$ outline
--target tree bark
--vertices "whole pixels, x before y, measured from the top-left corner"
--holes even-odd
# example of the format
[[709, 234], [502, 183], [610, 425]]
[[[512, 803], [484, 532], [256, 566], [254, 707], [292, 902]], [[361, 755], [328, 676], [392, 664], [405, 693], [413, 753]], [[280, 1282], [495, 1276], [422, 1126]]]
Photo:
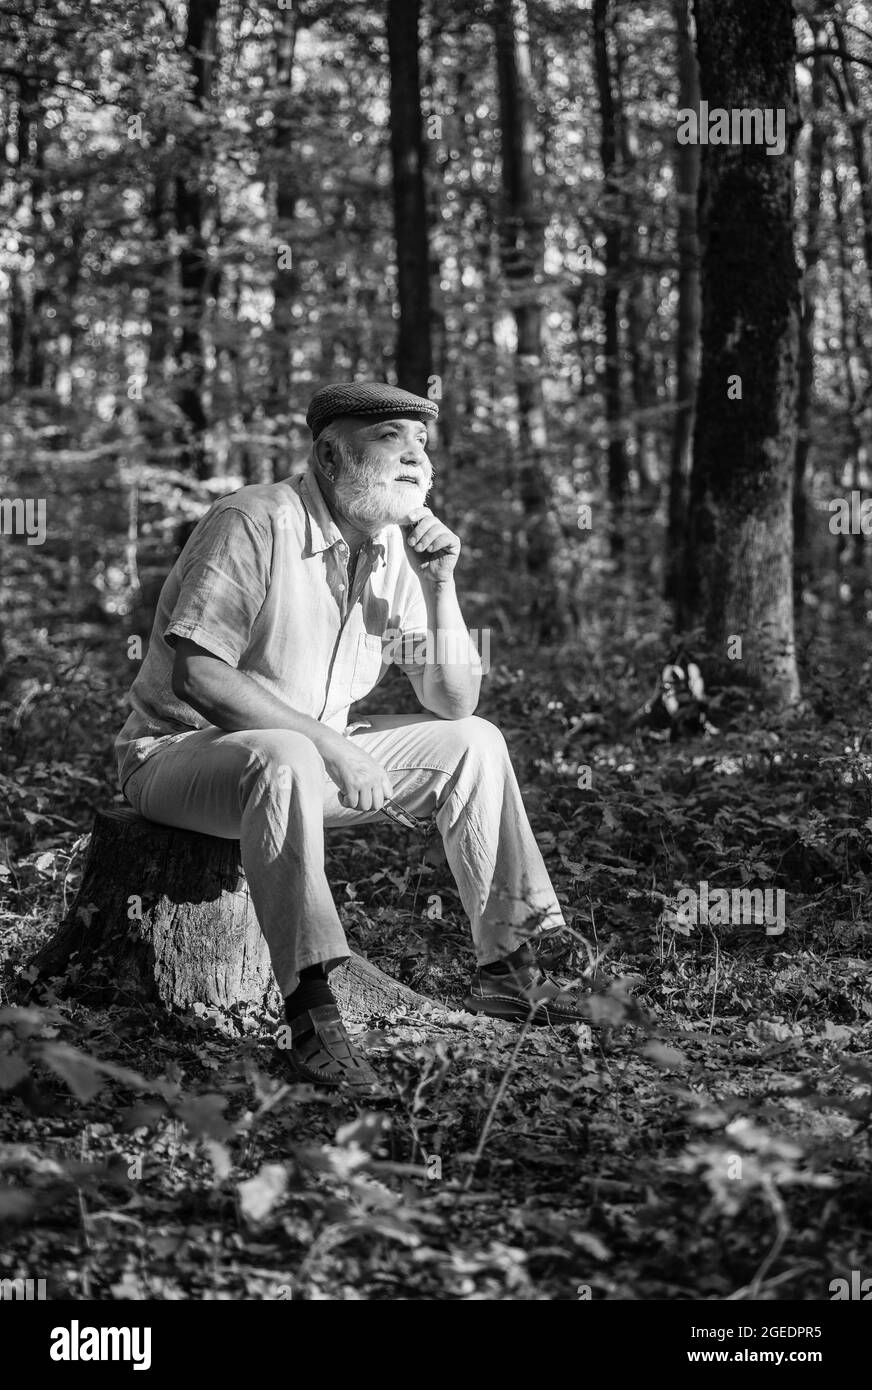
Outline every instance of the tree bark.
[[[812, 70], [809, 156], [808, 161], [806, 227], [799, 347], [797, 402], [797, 428], [793, 514], [795, 558], [794, 569], [795, 598], [799, 599], [805, 582], [807, 564], [808, 512], [806, 493], [806, 478], [810, 441], [815, 355], [814, 338], [818, 288], [818, 268], [821, 252], [820, 237], [821, 190], [826, 135], [823, 123], [825, 80], [825, 60], [823, 56], [814, 56]], [[815, 49], [819, 46], [822, 26], [809, 18]]]
[[[273, 305], [271, 351], [271, 415], [286, 450], [290, 447], [289, 421], [292, 384], [292, 357], [294, 330], [294, 307], [300, 286], [297, 265], [298, 248], [293, 245], [297, 201], [291, 150], [293, 129], [292, 96], [293, 72], [300, 18], [298, 0], [294, 0], [289, 8], [278, 11], [275, 17], [275, 62], [274, 151], [276, 268], [273, 273]], [[286, 452], [276, 471], [281, 477], [291, 470], [291, 456]]]
[[[832, 191], [837, 250], [840, 354], [844, 380], [844, 393], [850, 449], [850, 487], [859, 489], [865, 442], [861, 424], [863, 405], [856, 370], [860, 341], [852, 308], [854, 276], [849, 253], [849, 231], [845, 224], [845, 192], [843, 178], [835, 161], [832, 171]], [[864, 567], [866, 537], [859, 530], [851, 538], [851, 560], [854, 572], [851, 576], [852, 595], [856, 599], [858, 591], [862, 594], [865, 586], [861, 575]], [[837, 553], [839, 566], [844, 562], [844, 552], [849, 546], [848, 537], [840, 531], [837, 536]]]
[[[690, 473], [699, 361], [700, 314], [699, 245], [697, 230], [697, 205], [700, 165], [700, 147], [696, 144], [679, 145], [676, 141], [675, 176], [678, 212], [677, 248], [678, 252], [676, 358], [676, 405], [670, 462], [667, 537], [665, 564], [665, 597], [679, 606], [687, 517], [687, 486]], [[696, 55], [691, 36], [689, 0], [672, 0], [677, 41], [679, 108], [699, 110], [699, 78]]]
[[616, 17], [614, 28], [615, 52], [613, 97], [622, 179], [623, 226], [622, 271], [629, 279], [625, 308], [627, 353], [633, 402], [632, 432], [635, 444], [635, 460], [640, 496], [650, 504], [656, 500], [658, 468], [656, 446], [649, 420], [649, 411], [655, 400], [652, 357], [648, 335], [648, 325], [652, 317], [651, 303], [646, 284], [644, 235], [646, 231], [637, 174], [638, 136], [631, 105], [623, 98], [626, 55], [622, 33]]
[[207, 200], [203, 187], [205, 162], [203, 124], [212, 89], [217, 56], [217, 27], [219, 0], [189, 0], [185, 46], [193, 78], [190, 127], [185, 150], [186, 172], [176, 177], [176, 228], [182, 241], [179, 255], [180, 311], [181, 327], [178, 346], [177, 403], [186, 423], [178, 438], [181, 466], [192, 470], [199, 479], [210, 476], [204, 436], [207, 426], [204, 396], [206, 383], [204, 330], [210, 276], [205, 226]]
[[833, 26], [839, 51], [846, 103], [846, 117], [848, 122], [858, 180], [863, 237], [864, 255], [869, 283], [872, 290], [872, 173], [866, 147], [866, 129], [868, 118], [861, 105], [842, 25], [838, 19], [833, 18]]
[[150, 272], [148, 305], [149, 327], [147, 366], [150, 387], [159, 389], [165, 384], [171, 333], [170, 307], [172, 274], [172, 262], [169, 245], [174, 218], [171, 182], [159, 167], [155, 172], [151, 198], [150, 217], [155, 239], [155, 250]]
[[532, 624], [542, 641], [565, 635], [568, 618], [566, 601], [554, 565], [561, 538], [554, 510], [546, 459], [548, 441], [542, 382], [541, 345], [542, 317], [540, 290], [544, 259], [544, 226], [538, 204], [533, 157], [536, 139], [527, 14], [523, 0], [494, 0], [493, 12], [499, 98], [502, 197], [500, 225], [501, 262], [516, 327], [515, 380], [518, 408], [519, 469], [517, 483], [525, 517], [526, 567], [533, 580]]
[[390, 133], [393, 179], [393, 200], [399, 310], [400, 314], [396, 347], [396, 372], [399, 386], [427, 397], [432, 369], [430, 279], [423, 126], [420, 98], [419, 30], [422, 0], [388, 0], [387, 29], [390, 70]]
[[626, 457], [623, 434], [619, 317], [620, 308], [622, 239], [621, 218], [621, 198], [618, 161], [619, 135], [611, 66], [608, 48], [608, 20], [609, 0], [594, 0], [593, 14], [595, 70], [600, 112], [600, 151], [604, 180], [603, 214], [606, 226], [605, 261], [602, 308], [605, 343], [605, 363], [603, 375], [604, 406], [607, 432], [608, 494], [611, 512], [610, 546], [613, 554], [620, 554], [624, 547], [624, 510], [627, 479]]
[[[129, 808], [114, 808], [98, 811], [79, 891], [57, 933], [32, 960], [40, 980], [62, 976], [66, 991], [79, 998], [159, 1003], [169, 1010], [188, 1010], [199, 1004], [214, 1012], [218, 1025], [232, 1032], [234, 1019], [245, 1013], [282, 1015], [282, 1001], [272, 973], [267, 947], [256, 919], [240, 863], [238, 842], [174, 829], [143, 820]], [[330, 983], [344, 1016], [360, 1020], [429, 1002], [355, 954], [347, 964], [330, 973]]]
[[790, 0], [695, 0], [701, 89], [709, 108], [771, 108], [785, 110], [785, 152], [775, 156], [754, 145], [704, 145], [701, 164], [700, 227], [703, 238], [702, 277], [702, 357], [691, 482], [686, 584], [688, 617], [703, 624], [712, 649], [725, 658], [738, 652], [734, 639], [741, 637], [744, 668], [772, 705], [783, 706], [799, 699], [792, 596], [792, 527], [799, 313], [798, 277], [792, 238], [793, 192], [792, 149], [796, 125], [793, 12]]
[[20, 248], [29, 247], [32, 253], [32, 268], [26, 272], [14, 269], [11, 274], [10, 297], [10, 332], [11, 382], [13, 390], [24, 388], [39, 389], [44, 384], [46, 371], [42, 316], [47, 303], [43, 238], [43, 204], [45, 189], [43, 112], [38, 85], [23, 73], [17, 80], [18, 89], [15, 175], [20, 188], [21, 204], [18, 219]]
[[[26, 275], [21, 269], [13, 268], [10, 273], [10, 324], [9, 328], [10, 344], [11, 385], [13, 393], [26, 386], [28, 377], [29, 321], [29, 295]], [[21, 187], [21, 194], [23, 202], [29, 195], [27, 180], [30, 161], [30, 123], [29, 100], [25, 78], [19, 78], [19, 96], [17, 104], [15, 141], [16, 161], [14, 168], [15, 176]]]

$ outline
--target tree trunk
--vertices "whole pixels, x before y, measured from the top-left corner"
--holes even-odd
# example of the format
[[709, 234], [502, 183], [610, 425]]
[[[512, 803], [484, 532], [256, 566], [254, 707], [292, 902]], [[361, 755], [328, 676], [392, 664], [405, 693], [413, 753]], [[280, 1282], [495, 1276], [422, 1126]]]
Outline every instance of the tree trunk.
[[173, 443], [167, 423], [167, 403], [164, 393], [167, 386], [169, 366], [173, 359], [173, 321], [171, 317], [171, 306], [174, 295], [174, 259], [170, 246], [175, 219], [173, 203], [174, 182], [159, 163], [154, 171], [149, 217], [153, 233], [153, 258], [150, 266], [148, 300], [149, 333], [146, 342], [146, 366], [147, 386], [140, 409], [141, 426], [146, 445], [149, 463], [171, 463], [174, 459]]
[[544, 269], [544, 225], [538, 204], [533, 155], [536, 140], [527, 15], [523, 0], [496, 0], [493, 7], [499, 99], [503, 207], [500, 222], [500, 248], [503, 274], [510, 296], [517, 337], [514, 365], [518, 412], [519, 469], [518, 486], [525, 517], [526, 567], [531, 576], [534, 595], [531, 616], [536, 633], [543, 641], [564, 636], [568, 619], [566, 600], [554, 565], [562, 538], [554, 512], [546, 455], [548, 441], [542, 384], [541, 344], [542, 316], [539, 285]]
[[176, 228], [182, 241], [179, 255], [180, 309], [181, 328], [178, 346], [177, 403], [185, 420], [185, 429], [179, 436], [180, 466], [191, 469], [199, 479], [210, 476], [204, 437], [207, 425], [204, 397], [206, 385], [204, 327], [207, 314], [207, 289], [210, 280], [205, 232], [206, 197], [203, 188], [205, 155], [202, 123], [211, 94], [217, 55], [217, 24], [219, 0], [189, 0], [185, 47], [193, 77], [191, 127], [185, 150], [186, 171], [176, 177]]
[[420, 100], [419, 36], [421, 0], [388, 0], [387, 31], [390, 68], [390, 132], [393, 178], [393, 200], [396, 247], [398, 296], [400, 313], [396, 350], [396, 371], [399, 386], [427, 397], [432, 371], [430, 277], [422, 115]]
[[[700, 296], [697, 214], [700, 162], [699, 144], [680, 144], [676, 142], [675, 173], [678, 214], [677, 248], [678, 252], [676, 359], [676, 409], [671, 449], [665, 575], [665, 597], [679, 606], [687, 516], [687, 485], [690, 474], [696, 394], [699, 368]], [[699, 109], [699, 75], [690, 27], [689, 0], [673, 0], [673, 14], [676, 28], [680, 109]]]
[[849, 127], [859, 187], [859, 194], [862, 224], [864, 255], [869, 283], [872, 289], [872, 174], [866, 148], [866, 129], [868, 118], [859, 101], [857, 88], [842, 25], [839, 20], [834, 18], [833, 25], [841, 58], [841, 65], [846, 101], [846, 115]]
[[[445, 192], [441, 177], [446, 164], [428, 154], [432, 176], [425, 178], [430, 306], [431, 367], [435, 380], [432, 395], [439, 402], [440, 414], [433, 427], [434, 444], [440, 459], [439, 475], [430, 496], [430, 506], [439, 513], [448, 480], [446, 472], [456, 431], [455, 423], [458, 406], [458, 390], [449, 380], [450, 367], [445, 302], [442, 286], [442, 265], [440, 255], [442, 208]], [[444, 109], [450, 100], [450, 95], [440, 74], [440, 58], [453, 51], [443, 45], [444, 17], [431, 14], [426, 62], [422, 66], [423, 87], [430, 92], [431, 103]], [[446, 145], [427, 140], [427, 149], [440, 152]]]
[[154, 234], [154, 257], [151, 267], [148, 305], [149, 329], [147, 367], [150, 388], [160, 390], [166, 381], [167, 360], [171, 336], [170, 304], [172, 275], [172, 263], [169, 246], [174, 218], [171, 193], [171, 183], [162, 169], [158, 168], [155, 172], [150, 211], [150, 219]]
[[270, 412], [276, 433], [282, 441], [283, 456], [278, 459], [277, 476], [285, 476], [291, 469], [289, 424], [291, 411], [292, 355], [294, 328], [293, 311], [299, 288], [297, 263], [298, 249], [293, 243], [297, 200], [292, 162], [293, 115], [291, 106], [294, 61], [299, 24], [299, 2], [294, 0], [289, 8], [279, 11], [275, 17], [275, 74], [276, 94], [274, 110], [275, 247], [276, 265], [273, 275], [273, 304], [271, 350], [271, 399]]
[[[822, 175], [826, 137], [823, 121], [825, 77], [825, 59], [821, 56], [814, 56], [812, 71], [809, 160], [808, 158], [806, 229], [799, 346], [797, 401], [797, 428], [793, 514], [795, 555], [794, 570], [795, 598], [800, 599], [805, 582], [807, 565], [808, 515], [806, 492], [806, 475], [809, 452], [815, 358], [814, 337], [818, 287], [818, 265], [820, 258], [820, 222]], [[809, 18], [815, 49], [819, 46], [821, 26]]]
[[17, 125], [15, 142], [16, 155], [15, 176], [20, 188], [21, 206], [17, 219], [22, 235], [16, 238], [22, 251], [28, 244], [32, 251], [32, 268], [28, 271], [13, 269], [10, 290], [10, 340], [12, 390], [41, 386], [44, 376], [43, 346], [38, 319], [40, 300], [39, 276], [43, 273], [39, 229], [40, 188], [42, 179], [40, 137], [41, 110], [38, 89], [28, 77], [21, 75], [18, 79]]
[[32, 290], [28, 328], [28, 387], [37, 391], [47, 384], [45, 343], [49, 338], [47, 312], [50, 304], [49, 281], [45, 264], [45, 257], [49, 241], [48, 230], [53, 224], [47, 206], [47, 178], [45, 166], [45, 131], [43, 108], [38, 96], [34, 91], [33, 142], [33, 169], [30, 187], [31, 219], [34, 259], [34, 268], [31, 274]]
[[[850, 445], [848, 468], [850, 486], [859, 490], [865, 443], [861, 422], [863, 409], [861, 393], [856, 374], [859, 340], [852, 308], [854, 279], [850, 255], [849, 231], [845, 224], [845, 191], [842, 177], [835, 161], [832, 173], [833, 208], [837, 242], [840, 354], [844, 378], [844, 395]], [[844, 559], [844, 551], [850, 547], [853, 570], [851, 577], [852, 596], [856, 599], [858, 590], [862, 596], [864, 587], [863, 574], [866, 538], [860, 530], [849, 539], [844, 533], [838, 532], [838, 554], [840, 566]], [[845, 482], [844, 472], [840, 482]]]
[[686, 593], [690, 619], [703, 622], [710, 646], [724, 658], [740, 654], [748, 674], [776, 707], [795, 702], [799, 697], [792, 596], [792, 501], [796, 431], [796, 385], [799, 314], [798, 278], [792, 238], [793, 193], [792, 146], [796, 126], [794, 74], [795, 46], [791, 0], [696, 0], [700, 89], [710, 108], [772, 108], [786, 111], [785, 152], [771, 155], [752, 145], [704, 145], [701, 164], [700, 227], [703, 238], [702, 279], [702, 360], [691, 479]]
[[[82, 999], [158, 1003], [170, 1010], [205, 1006], [224, 1030], [233, 1032], [233, 1021], [246, 1013], [282, 1015], [282, 1001], [273, 976], [266, 944], [256, 919], [240, 863], [238, 842], [174, 829], [143, 820], [129, 808], [111, 808], [97, 813], [80, 889], [56, 935], [32, 960], [40, 980], [63, 975], [67, 992]], [[330, 974], [330, 983], [344, 1016], [359, 1020], [428, 1002], [357, 955]]]
[[652, 359], [647, 330], [652, 314], [645, 273], [645, 212], [640, 203], [640, 189], [637, 176], [638, 136], [631, 104], [623, 100], [626, 53], [617, 17], [614, 25], [615, 55], [613, 100], [623, 182], [622, 196], [624, 233], [622, 252], [622, 272], [630, 280], [626, 298], [626, 338], [633, 406], [632, 432], [635, 443], [635, 460], [641, 498], [650, 505], [656, 502], [658, 472], [655, 443], [649, 420], [649, 411], [655, 400]]
[[610, 545], [613, 554], [620, 554], [624, 547], [624, 511], [627, 477], [627, 469], [623, 432], [619, 322], [621, 259], [622, 252], [621, 197], [618, 173], [618, 138], [617, 117], [608, 47], [607, 23], [609, 0], [594, 0], [593, 12], [595, 69], [601, 120], [600, 133], [600, 150], [604, 181], [603, 214], [606, 226], [605, 267], [602, 308], [605, 343], [605, 363], [603, 375], [603, 394], [607, 433], [608, 491], [611, 513]]

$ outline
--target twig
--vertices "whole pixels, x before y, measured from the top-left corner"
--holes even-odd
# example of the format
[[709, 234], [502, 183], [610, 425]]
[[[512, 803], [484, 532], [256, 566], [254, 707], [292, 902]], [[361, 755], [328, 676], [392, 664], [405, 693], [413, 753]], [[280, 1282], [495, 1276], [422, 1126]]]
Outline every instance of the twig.
[[714, 980], [712, 1001], [708, 1032], [712, 1035], [715, 1015], [715, 1008], [719, 968], [719, 944], [717, 934], [712, 930], [710, 925], [715, 947], [715, 976]]
[[776, 1223], [776, 1236], [770, 1249], [753, 1278], [749, 1287], [749, 1297], [753, 1300], [759, 1299], [761, 1287], [766, 1275], [783, 1247], [790, 1230], [790, 1225], [784, 1203], [774, 1183], [769, 1177], [763, 1180], [763, 1189], [775, 1215]]
[[[81, 1270], [83, 1294], [86, 1300], [91, 1298], [90, 1267], [92, 1256], [92, 1249], [88, 1225], [88, 1213], [82, 1188], [77, 1184], [76, 1188], [82, 1234], [83, 1253], [84, 1257]], [[82, 1132], [80, 1140], [80, 1160], [84, 1165], [87, 1155], [86, 1140], [87, 1126]]]
[[529, 1028], [534, 1012], [532, 1009], [524, 1023], [511, 1056], [501, 1079], [484, 1124], [482, 1131], [469, 1171], [465, 1180], [463, 1190], [468, 1191], [473, 1179], [477, 1165], [481, 1157], [498, 1107], [507, 1087], [509, 1077]]

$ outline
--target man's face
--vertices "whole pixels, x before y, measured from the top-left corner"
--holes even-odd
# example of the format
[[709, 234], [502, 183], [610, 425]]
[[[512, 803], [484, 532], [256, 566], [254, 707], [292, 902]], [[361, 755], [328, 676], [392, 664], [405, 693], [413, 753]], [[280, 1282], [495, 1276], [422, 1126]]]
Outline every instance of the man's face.
[[336, 504], [343, 515], [353, 523], [368, 526], [403, 522], [412, 509], [423, 505], [432, 482], [433, 470], [426, 452], [428, 431], [421, 421], [409, 418], [399, 418], [375, 423], [347, 418], [340, 438], [333, 441], [332, 446], [339, 463], [334, 486]]

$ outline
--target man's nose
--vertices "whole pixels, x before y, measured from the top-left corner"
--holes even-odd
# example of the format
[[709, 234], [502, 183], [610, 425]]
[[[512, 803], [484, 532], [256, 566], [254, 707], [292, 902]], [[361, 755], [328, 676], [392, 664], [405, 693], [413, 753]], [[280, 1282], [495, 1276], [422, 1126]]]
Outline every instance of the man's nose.
[[414, 463], [419, 466], [426, 467], [429, 465], [429, 459], [425, 448], [422, 444], [414, 443], [410, 443], [405, 446], [401, 456], [401, 461], [404, 462]]

